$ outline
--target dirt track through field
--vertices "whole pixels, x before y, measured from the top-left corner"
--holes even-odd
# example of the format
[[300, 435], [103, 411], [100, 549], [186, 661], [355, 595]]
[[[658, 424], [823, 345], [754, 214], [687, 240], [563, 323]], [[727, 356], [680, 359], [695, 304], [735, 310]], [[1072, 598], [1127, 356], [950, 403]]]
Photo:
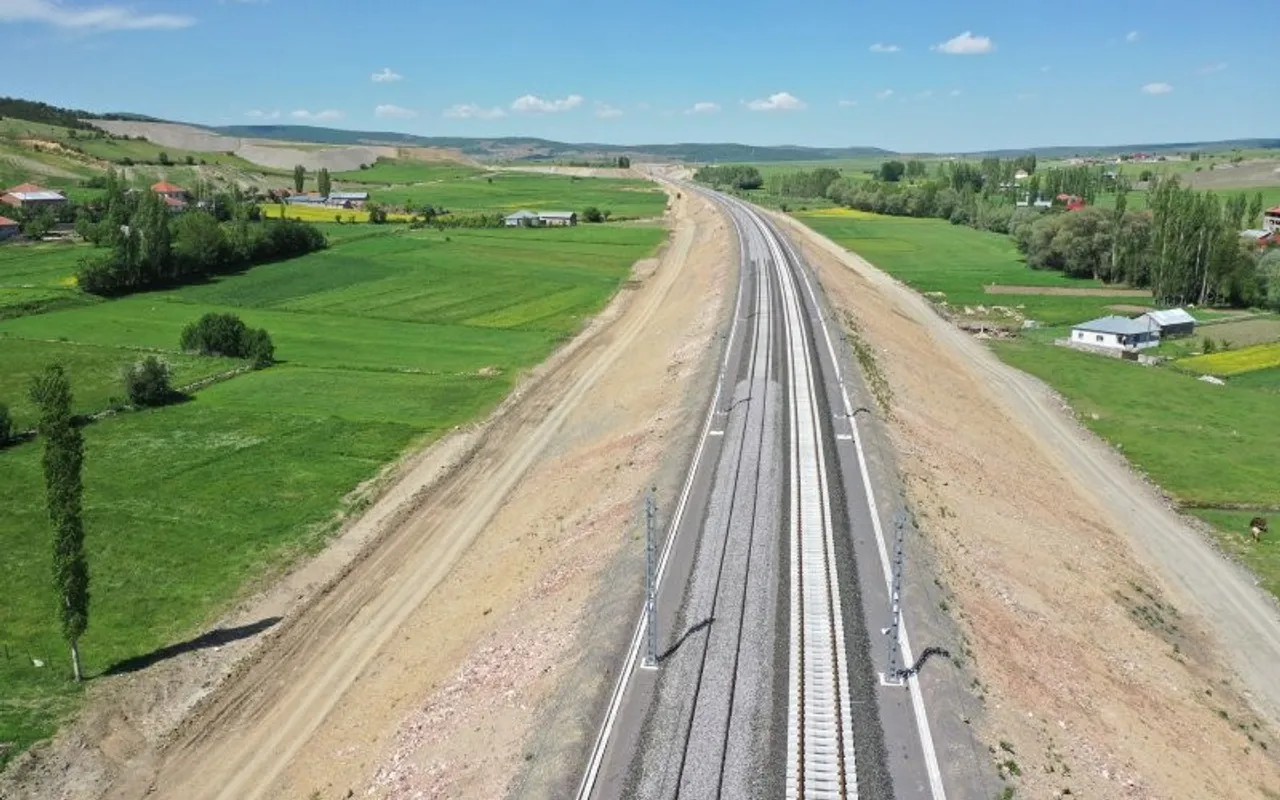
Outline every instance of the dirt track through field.
[[[678, 224], [660, 266], [610, 307], [615, 321], [597, 320], [603, 327], [555, 365], [484, 434], [473, 456], [420, 504], [410, 519], [399, 525], [364, 559], [309, 607], [285, 623], [273, 642], [179, 731], [172, 744], [150, 764], [126, 768], [107, 796], [133, 799], [153, 791], [158, 797], [233, 799], [309, 795], [315, 784], [280, 787], [277, 782], [353, 687], [379, 679], [379, 670], [396, 655], [399, 634], [409, 635], [404, 626], [452, 570], [536, 460], [555, 442], [563, 425], [620, 357], [643, 349], [645, 332], [658, 312], [673, 302], [672, 289], [689, 274], [687, 255], [698, 231], [687, 198], [676, 203]], [[400, 719], [363, 719], [378, 731], [360, 730], [359, 737], [383, 740]], [[388, 686], [392, 701], [403, 701], [432, 687]], [[469, 593], [483, 600], [485, 583], [470, 586]], [[457, 637], [445, 635], [443, 643], [456, 645]], [[362, 764], [356, 769], [371, 772], [373, 764]], [[578, 487], [575, 495], [582, 500], [586, 488]], [[696, 308], [696, 302], [682, 301], [684, 308]]]
[[894, 395], [891, 429], [917, 521], [938, 561], [936, 574], [950, 596], [946, 604], [966, 635], [960, 649], [978, 675], [973, 691], [984, 699], [985, 713], [973, 721], [991, 747], [993, 771], [1002, 769], [1019, 796], [1074, 797], [1273, 798], [1280, 792], [1279, 742], [1280, 692], [1274, 665], [1280, 662], [1280, 613], [1245, 570], [1223, 558], [1118, 456], [1076, 423], [1059, 398], [1038, 381], [1000, 362], [991, 351], [941, 318], [921, 296], [841, 247], [790, 219], [836, 308], [850, 315], [874, 351]]

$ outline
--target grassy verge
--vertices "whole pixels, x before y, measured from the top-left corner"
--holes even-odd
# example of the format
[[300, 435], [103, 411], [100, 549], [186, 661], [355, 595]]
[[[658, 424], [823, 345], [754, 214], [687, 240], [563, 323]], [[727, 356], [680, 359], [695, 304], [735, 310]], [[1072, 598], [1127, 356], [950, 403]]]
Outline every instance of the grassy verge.
[[[192, 635], [255, 582], [325, 542], [350, 491], [415, 442], [424, 442], [495, 407], [518, 378], [600, 309], [629, 273], [632, 262], [651, 253], [666, 235], [660, 227], [603, 225], [554, 230], [417, 231], [342, 225], [329, 250], [201, 284], [0, 321], [0, 401], [13, 403], [21, 420], [32, 416], [24, 402], [28, 376], [53, 360], [68, 365], [79, 407], [90, 409], [112, 397], [119, 368], [142, 348], [167, 350], [181, 381], [224, 370], [228, 363], [173, 353], [182, 326], [209, 310], [229, 310], [273, 335], [280, 364], [202, 389], [186, 404], [105, 419], [86, 428], [85, 513], [93, 596], [90, 626], [81, 646], [91, 683]], [[49, 576], [51, 536], [44, 510], [39, 441], [0, 450], [0, 584], [7, 591], [0, 613], [0, 743], [12, 743], [0, 763], [51, 733], [79, 703], [53, 612]], [[19, 266], [17, 250], [0, 250], [0, 279], [26, 269], [36, 281], [58, 286], [73, 262]]]
[[536, 211], [567, 210], [580, 212], [590, 206], [611, 211], [614, 219], [650, 218], [660, 216], [665, 208], [666, 194], [649, 181], [611, 178], [591, 178], [539, 173], [504, 172], [431, 183], [371, 190], [372, 199], [392, 206], [420, 208], [427, 204], [457, 212], [488, 210], [514, 211], [523, 208]]

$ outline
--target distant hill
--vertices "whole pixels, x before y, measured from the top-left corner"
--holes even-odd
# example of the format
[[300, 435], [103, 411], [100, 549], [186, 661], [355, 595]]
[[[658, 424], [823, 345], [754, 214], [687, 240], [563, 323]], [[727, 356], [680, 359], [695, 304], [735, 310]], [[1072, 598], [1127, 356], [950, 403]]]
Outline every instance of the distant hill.
[[570, 158], [613, 157], [620, 155], [653, 156], [673, 160], [704, 162], [747, 161], [793, 161], [885, 156], [892, 155], [890, 151], [869, 147], [827, 148], [795, 146], [756, 146], [728, 143], [695, 143], [620, 145], [599, 143], [567, 143], [531, 137], [472, 138], [419, 136], [401, 133], [356, 131], [322, 127], [287, 125], [214, 126], [208, 129], [224, 135], [325, 144], [419, 146], [455, 149], [473, 157], [494, 159], [539, 161]]
[[78, 129], [88, 129], [93, 126], [84, 120], [94, 119], [111, 120], [160, 121], [153, 118], [142, 115], [119, 112], [101, 114], [79, 110], [62, 108], [40, 102], [8, 97], [0, 97], [0, 117], [8, 118]]
[[1280, 149], [1280, 139], [1265, 139], [1259, 138], [1200, 142], [1153, 143], [1098, 146], [1062, 146], [984, 151], [973, 153], [957, 153], [953, 155], [969, 157], [994, 157], [1007, 158], [1034, 153], [1041, 159], [1048, 160], [1099, 155], [1142, 152], [1152, 154], [1191, 152], [1211, 153], [1258, 149]]

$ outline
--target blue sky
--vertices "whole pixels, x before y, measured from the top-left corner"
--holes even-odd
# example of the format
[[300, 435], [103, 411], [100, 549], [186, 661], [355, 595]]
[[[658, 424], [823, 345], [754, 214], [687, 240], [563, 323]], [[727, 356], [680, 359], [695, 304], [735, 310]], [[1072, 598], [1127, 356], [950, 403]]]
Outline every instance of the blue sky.
[[1165, 0], [980, 1], [662, 0], [623, 5], [561, 0], [435, 3], [388, 0], [375, 4], [336, 0], [0, 0], [0, 45], [10, 56], [0, 92], [89, 110], [124, 110], [207, 124], [297, 123], [434, 135], [487, 136], [529, 135], [572, 141], [631, 143], [734, 141], [752, 144], [869, 145], [902, 151], [958, 151], [1005, 147], [1132, 143], [1280, 136], [1280, 106], [1273, 92], [1280, 50], [1257, 2]]

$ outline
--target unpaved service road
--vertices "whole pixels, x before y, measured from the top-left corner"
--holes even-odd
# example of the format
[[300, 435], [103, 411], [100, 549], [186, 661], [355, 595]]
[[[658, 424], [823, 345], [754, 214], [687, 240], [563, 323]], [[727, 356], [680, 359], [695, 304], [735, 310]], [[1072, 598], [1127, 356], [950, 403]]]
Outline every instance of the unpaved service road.
[[1280, 706], [1280, 616], [1244, 570], [1222, 558], [1113, 452], [1082, 428], [1046, 386], [998, 361], [988, 349], [944, 320], [918, 295], [863, 260], [789, 218], [784, 222], [798, 234], [834, 306], [846, 314], [847, 331], [868, 343], [893, 394], [890, 427], [917, 522], [935, 556], [945, 604], [965, 632], [964, 655], [977, 675], [972, 689], [984, 702], [973, 723], [986, 740], [992, 773], [1000, 770], [1018, 797], [1175, 798], [1274, 798], [1280, 795], [1280, 735], [1275, 712]]
[[[415, 512], [314, 603], [283, 623], [278, 638], [180, 729], [172, 744], [148, 763], [123, 766], [108, 797], [220, 798], [343, 797], [356, 790], [381, 796], [492, 797], [500, 795], [525, 765], [521, 747], [540, 749], [525, 736], [539, 710], [581, 652], [592, 645], [578, 640], [585, 602], [619, 549], [634, 543], [633, 511], [640, 492], [668, 459], [681, 460], [703, 403], [685, 405], [701, 378], [721, 320], [720, 287], [730, 283], [728, 235], [723, 221], [699, 199], [687, 197], [674, 202], [675, 232], [661, 260], [638, 264], [634, 282], [594, 324], [601, 327], [575, 344], [489, 427], [471, 458], [423, 499]], [[573, 753], [547, 762], [562, 765], [525, 778], [528, 787], [576, 780], [579, 763]], [[577, 682], [567, 693], [570, 702], [595, 703], [589, 682]]]

